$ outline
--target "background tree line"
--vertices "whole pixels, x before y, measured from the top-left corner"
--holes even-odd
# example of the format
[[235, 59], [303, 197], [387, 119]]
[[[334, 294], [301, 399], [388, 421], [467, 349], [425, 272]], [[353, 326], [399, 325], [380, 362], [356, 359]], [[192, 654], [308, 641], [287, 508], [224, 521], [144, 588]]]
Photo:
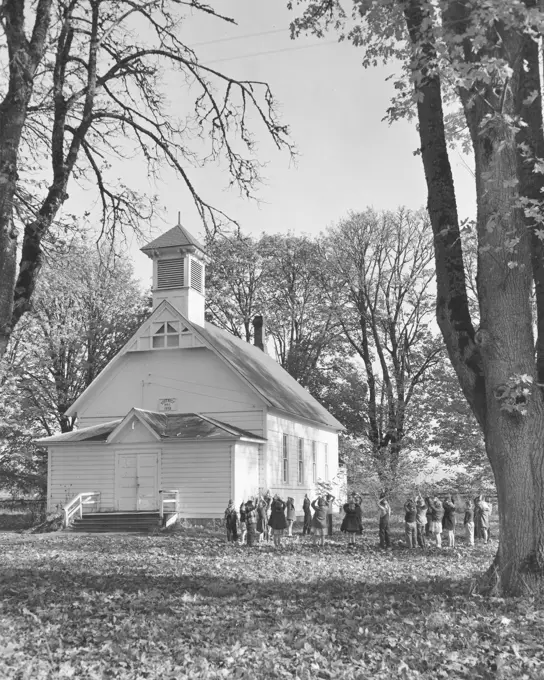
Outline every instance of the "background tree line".
[[[346, 426], [340, 450], [352, 485], [397, 490], [413, 484], [419, 472], [434, 466], [450, 472], [451, 484], [478, 485], [489, 483], [489, 473], [478, 428], [467, 407], [448, 362], [433, 319], [435, 294], [431, 244], [425, 212], [398, 211], [353, 213], [314, 238], [289, 234], [262, 235], [257, 238], [237, 232], [231, 235], [217, 235], [207, 243], [210, 256], [206, 289], [208, 318], [218, 326], [250, 343], [253, 339], [252, 319], [258, 314], [264, 315], [269, 350], [282, 366]], [[111, 251], [77, 240], [52, 250], [30, 312], [19, 324], [5, 354], [0, 409], [0, 473], [4, 487], [26, 491], [37, 481], [43, 486], [43, 455], [31, 442], [32, 438], [71, 430], [75, 424], [63, 414], [127, 341], [149, 312], [149, 293], [142, 292], [129, 263], [113, 255]], [[470, 481], [462, 478], [463, 470], [470, 471]]]

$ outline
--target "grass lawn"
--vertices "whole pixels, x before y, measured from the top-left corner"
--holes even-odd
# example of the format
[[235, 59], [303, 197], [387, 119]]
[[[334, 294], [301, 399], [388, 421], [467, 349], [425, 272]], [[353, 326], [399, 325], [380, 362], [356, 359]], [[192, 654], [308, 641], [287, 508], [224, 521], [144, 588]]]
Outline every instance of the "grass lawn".
[[544, 607], [531, 599], [502, 600], [470, 594], [474, 576], [487, 566], [497, 545], [427, 551], [398, 549], [387, 552], [361, 545], [350, 554], [341, 535], [321, 551], [297, 537], [276, 552], [271, 546], [249, 549], [226, 545], [218, 534], [182, 532], [178, 534], [151, 536], [53, 534], [40, 536], [0, 535], [0, 679], [73, 678], [77, 680], [116, 678], [137, 679], [220, 678], [379, 679], [444, 678], [491, 679], [544, 678]]

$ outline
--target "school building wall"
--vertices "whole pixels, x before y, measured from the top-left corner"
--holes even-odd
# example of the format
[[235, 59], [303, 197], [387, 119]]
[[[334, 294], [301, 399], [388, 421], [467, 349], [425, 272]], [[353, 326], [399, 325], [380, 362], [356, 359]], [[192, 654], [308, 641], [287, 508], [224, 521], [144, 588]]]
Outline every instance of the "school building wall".
[[265, 427], [264, 402], [244, 383], [214, 354], [205, 347], [127, 352], [95, 386], [90, 388], [88, 396], [78, 411], [77, 426], [81, 428], [123, 417], [134, 407], [155, 411], [160, 410], [160, 399], [176, 399], [174, 411], [179, 412], [203, 413], [263, 437]]
[[114, 511], [115, 459], [111, 450], [106, 449], [103, 444], [81, 444], [69, 447], [63, 446], [49, 448], [48, 465], [48, 481], [47, 504], [48, 511], [53, 511], [57, 505], [64, 506], [80, 493], [94, 491], [101, 491], [101, 501], [100, 510], [105, 511]]
[[[316, 483], [320, 481], [332, 481], [338, 474], [338, 436], [336, 432], [294, 419], [278, 412], [270, 411], [267, 416], [267, 434], [266, 469], [267, 487], [272, 494], [279, 494], [284, 501], [289, 495], [294, 498], [297, 515], [301, 515], [304, 496], [307, 492], [311, 499], [315, 498]], [[284, 480], [284, 434], [287, 438], [287, 478]], [[302, 476], [299, 478], [299, 443], [302, 442]], [[315, 468], [313, 455], [315, 449]]]

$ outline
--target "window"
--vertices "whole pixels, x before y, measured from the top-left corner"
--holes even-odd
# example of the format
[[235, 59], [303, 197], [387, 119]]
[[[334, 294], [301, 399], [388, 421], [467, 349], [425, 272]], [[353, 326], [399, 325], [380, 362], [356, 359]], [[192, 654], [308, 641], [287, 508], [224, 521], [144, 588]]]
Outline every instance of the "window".
[[317, 481], [317, 443], [316, 441], [312, 441], [312, 482], [315, 484]]
[[168, 288], [180, 288], [185, 285], [184, 278], [184, 259], [169, 259], [167, 260], [158, 260], [157, 265], [157, 288], [161, 289]]
[[328, 456], [328, 444], [325, 444], [325, 481], [329, 481], [329, 475]]
[[288, 483], [289, 477], [289, 471], [288, 448], [288, 435], [283, 433], [282, 461], [282, 479], [283, 483]]
[[156, 328], [153, 336], [153, 340], [152, 344], [153, 348], [164, 348], [179, 347], [179, 327], [178, 322], [171, 321], [169, 322], [155, 324]]
[[191, 287], [201, 293], [203, 292], [203, 268], [200, 262], [193, 259], [191, 261]]
[[303, 438], [299, 438], [298, 441], [298, 483], [302, 485], [304, 478], [304, 442]]

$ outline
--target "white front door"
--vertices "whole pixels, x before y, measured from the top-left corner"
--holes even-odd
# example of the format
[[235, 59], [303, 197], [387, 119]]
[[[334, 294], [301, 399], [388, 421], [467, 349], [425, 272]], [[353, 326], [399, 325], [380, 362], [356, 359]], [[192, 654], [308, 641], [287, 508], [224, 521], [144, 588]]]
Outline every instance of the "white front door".
[[158, 510], [158, 453], [120, 453], [118, 457], [117, 507], [119, 511], [135, 511]]

